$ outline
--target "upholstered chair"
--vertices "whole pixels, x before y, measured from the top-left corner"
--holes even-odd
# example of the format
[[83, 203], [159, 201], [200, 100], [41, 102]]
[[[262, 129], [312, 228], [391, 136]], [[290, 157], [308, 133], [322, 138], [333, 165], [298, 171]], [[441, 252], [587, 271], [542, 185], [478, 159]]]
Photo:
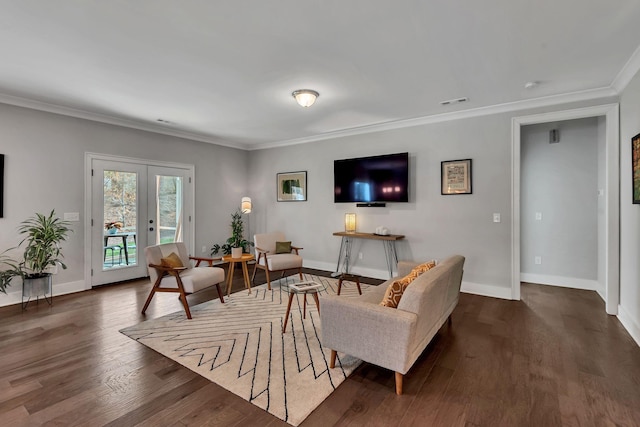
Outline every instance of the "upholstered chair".
[[[214, 261], [221, 258], [210, 258], [190, 257], [184, 243], [176, 242], [146, 247], [144, 251], [148, 267], [149, 275], [153, 286], [141, 313], [144, 314], [156, 292], [169, 292], [178, 293], [185, 310], [188, 319], [192, 319], [186, 296], [201, 290], [215, 285], [221, 302], [225, 303], [219, 284], [225, 280], [225, 274], [222, 268], [212, 266]], [[207, 262], [208, 266], [200, 266], [200, 262]], [[191, 263], [192, 260], [196, 262], [194, 267]]]
[[301, 280], [303, 280], [302, 271], [303, 258], [299, 254], [300, 247], [291, 246], [291, 241], [287, 241], [283, 232], [271, 232], [271, 233], [257, 234], [254, 235], [255, 252], [256, 261], [252, 278], [252, 282], [254, 281], [257, 269], [261, 269], [265, 271], [269, 290], [271, 289], [270, 278], [270, 273], [277, 272], [281, 272], [283, 278], [287, 270], [297, 270]]

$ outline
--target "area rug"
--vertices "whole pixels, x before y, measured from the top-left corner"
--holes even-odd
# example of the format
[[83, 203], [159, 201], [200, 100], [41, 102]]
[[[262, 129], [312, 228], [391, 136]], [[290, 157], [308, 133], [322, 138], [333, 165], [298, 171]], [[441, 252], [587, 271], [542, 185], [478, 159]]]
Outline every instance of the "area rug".
[[[339, 354], [335, 369], [329, 369], [330, 350], [323, 348], [320, 341], [321, 331], [319, 315], [312, 297], [307, 297], [306, 318], [303, 318], [303, 295], [295, 295], [285, 334], [282, 330], [289, 294], [280, 288], [290, 277], [279, 281], [273, 281], [271, 291], [264, 285], [252, 288], [251, 294], [243, 290], [226, 297], [224, 305], [217, 299], [191, 307], [192, 319], [187, 319], [183, 311], [150, 320], [121, 330], [120, 332], [166, 356], [290, 424], [297, 426], [359, 366], [362, 360]], [[321, 308], [323, 296], [337, 293], [337, 283], [335, 279], [306, 275], [305, 280], [312, 280], [325, 285], [319, 293]], [[343, 282], [341, 297], [350, 298], [358, 294], [355, 283]], [[369, 292], [373, 287], [362, 284], [362, 293]]]

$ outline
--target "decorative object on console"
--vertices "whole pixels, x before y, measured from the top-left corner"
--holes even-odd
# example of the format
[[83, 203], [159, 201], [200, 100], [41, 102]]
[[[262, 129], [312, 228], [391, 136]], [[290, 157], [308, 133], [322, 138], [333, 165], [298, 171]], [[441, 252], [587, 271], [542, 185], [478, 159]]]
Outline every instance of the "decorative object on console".
[[633, 200], [633, 204], [640, 204], [640, 133], [632, 138], [631, 142], [632, 152], [632, 180]]
[[307, 171], [298, 171], [296, 172], [277, 173], [277, 201], [307, 201]]
[[303, 107], [309, 107], [313, 105], [318, 97], [319, 97], [319, 93], [316, 91], [308, 89], [302, 89], [298, 90], [295, 90], [292, 94], [298, 104]]
[[378, 228], [377, 226], [374, 234], [381, 236], [386, 236], [390, 234], [389, 229], [383, 226], [379, 226]]
[[472, 194], [472, 159], [463, 159], [463, 160], [441, 161], [441, 195]]
[[356, 232], [356, 214], [354, 213], [346, 213], [345, 216], [345, 232]]

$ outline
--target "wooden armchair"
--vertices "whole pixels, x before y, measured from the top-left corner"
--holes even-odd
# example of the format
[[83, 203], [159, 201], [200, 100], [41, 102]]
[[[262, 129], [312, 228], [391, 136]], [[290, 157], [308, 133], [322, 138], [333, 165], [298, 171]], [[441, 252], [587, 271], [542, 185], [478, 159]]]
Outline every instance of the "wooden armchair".
[[303, 258], [298, 254], [301, 247], [292, 246], [290, 241], [287, 241], [283, 232], [274, 232], [254, 235], [255, 251], [256, 261], [252, 278], [252, 282], [254, 281], [257, 269], [261, 269], [265, 271], [269, 290], [271, 290], [270, 277], [270, 273], [281, 271], [281, 277], [284, 277], [286, 270], [297, 270], [301, 280], [303, 280], [302, 271]]
[[[167, 292], [178, 293], [185, 310], [188, 319], [192, 319], [186, 297], [187, 295], [215, 285], [221, 302], [225, 303], [219, 284], [225, 280], [225, 274], [222, 268], [212, 266], [214, 261], [221, 258], [205, 258], [189, 256], [185, 244], [181, 242], [170, 243], [146, 247], [144, 251], [148, 267], [148, 270], [153, 286], [142, 310], [142, 314], [144, 314], [156, 292]], [[199, 267], [201, 262], [207, 262], [208, 266]], [[191, 266], [191, 260], [196, 261], [195, 266]]]

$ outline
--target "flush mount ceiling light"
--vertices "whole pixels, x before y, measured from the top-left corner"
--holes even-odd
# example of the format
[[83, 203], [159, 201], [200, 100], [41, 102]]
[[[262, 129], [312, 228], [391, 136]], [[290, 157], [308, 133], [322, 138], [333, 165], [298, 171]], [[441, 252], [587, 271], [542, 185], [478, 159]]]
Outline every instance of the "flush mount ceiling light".
[[297, 90], [292, 93], [292, 95], [296, 100], [299, 105], [303, 107], [309, 107], [314, 104], [315, 100], [319, 95], [319, 93], [313, 90], [305, 89], [300, 89], [302, 90]]

